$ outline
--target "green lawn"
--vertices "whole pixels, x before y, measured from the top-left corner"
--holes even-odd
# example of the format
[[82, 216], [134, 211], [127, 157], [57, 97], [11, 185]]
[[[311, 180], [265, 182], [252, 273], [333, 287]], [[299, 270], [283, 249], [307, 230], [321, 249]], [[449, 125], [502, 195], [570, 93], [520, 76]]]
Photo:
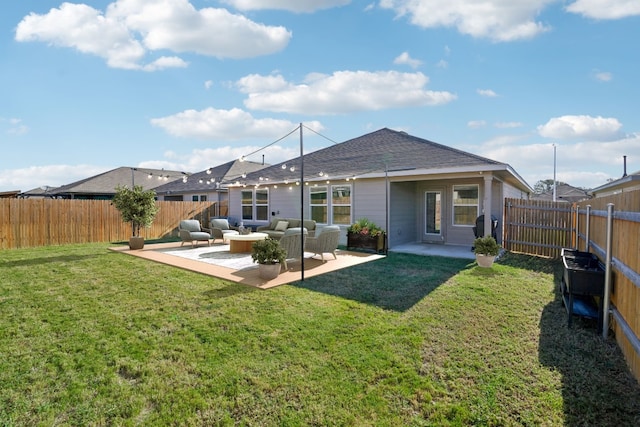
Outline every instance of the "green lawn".
[[430, 425], [638, 425], [640, 421], [640, 387], [630, 374], [614, 341], [603, 341], [589, 321], [576, 321], [569, 331], [554, 281], [558, 265], [530, 257], [507, 255], [489, 271], [465, 260], [393, 254], [384, 259], [266, 291], [258, 290], [109, 251], [106, 245], [75, 245], [0, 252], [0, 426], [69, 425], [262, 425], [272, 426], [341, 425], [409, 426]]

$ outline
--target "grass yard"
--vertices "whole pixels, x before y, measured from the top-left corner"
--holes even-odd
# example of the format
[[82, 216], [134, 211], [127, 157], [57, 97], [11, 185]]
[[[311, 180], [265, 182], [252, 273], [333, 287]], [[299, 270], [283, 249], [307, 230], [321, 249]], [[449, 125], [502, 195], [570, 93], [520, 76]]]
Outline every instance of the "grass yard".
[[100, 425], [261, 426], [351, 425], [355, 426], [578, 425], [619, 426], [640, 424], [640, 387], [630, 374], [613, 339], [603, 341], [589, 321], [576, 321], [569, 331], [554, 280], [560, 265], [530, 257], [508, 255], [488, 271], [466, 260], [393, 254], [385, 259], [263, 291], [109, 251], [106, 245], [76, 245], [0, 252], [0, 426]]

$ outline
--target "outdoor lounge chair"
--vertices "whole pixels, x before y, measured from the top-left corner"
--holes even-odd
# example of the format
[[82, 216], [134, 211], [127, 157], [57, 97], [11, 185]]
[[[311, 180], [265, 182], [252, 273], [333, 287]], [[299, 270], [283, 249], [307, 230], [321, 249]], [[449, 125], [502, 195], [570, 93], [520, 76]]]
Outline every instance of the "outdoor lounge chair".
[[209, 247], [210, 244], [211, 235], [206, 228], [201, 228], [199, 220], [181, 220], [178, 228], [179, 232], [179, 236], [182, 241], [181, 246], [186, 242], [191, 242], [193, 248], [195, 247], [198, 241], [206, 241]]
[[210, 218], [210, 224], [213, 242], [217, 239], [222, 239], [224, 243], [224, 238], [225, 234], [232, 234], [236, 235], [240, 233], [239, 232], [231, 228], [229, 224], [228, 219], [224, 218]]
[[324, 262], [324, 253], [332, 253], [334, 259], [338, 259], [335, 252], [338, 246], [340, 234], [340, 226], [325, 226], [316, 237], [308, 237], [305, 242], [305, 251], [312, 252], [316, 255], [320, 255], [323, 262]]
[[[285, 270], [288, 268], [286, 259], [296, 259], [301, 258], [302, 250], [304, 246], [308, 233], [307, 229], [297, 227], [295, 228], [290, 228], [285, 231], [279, 242], [280, 245], [287, 253], [285, 260], [283, 264]], [[301, 240], [301, 229], [303, 232], [304, 238]]]

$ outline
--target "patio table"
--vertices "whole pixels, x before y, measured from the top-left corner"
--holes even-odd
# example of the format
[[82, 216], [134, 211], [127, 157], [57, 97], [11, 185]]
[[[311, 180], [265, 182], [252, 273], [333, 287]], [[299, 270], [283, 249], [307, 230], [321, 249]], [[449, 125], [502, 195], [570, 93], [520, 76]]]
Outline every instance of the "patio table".
[[229, 241], [230, 247], [230, 253], [236, 253], [251, 252], [252, 244], [257, 241], [266, 239], [269, 236], [266, 233], [254, 232], [249, 234], [225, 235], [223, 239], [225, 243]]

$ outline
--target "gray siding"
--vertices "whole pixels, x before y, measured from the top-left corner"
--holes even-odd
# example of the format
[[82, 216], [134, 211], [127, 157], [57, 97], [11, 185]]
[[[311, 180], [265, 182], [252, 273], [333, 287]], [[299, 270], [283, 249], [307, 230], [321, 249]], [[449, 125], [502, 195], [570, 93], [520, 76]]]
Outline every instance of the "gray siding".
[[417, 190], [417, 184], [414, 182], [402, 182], [398, 183], [392, 183], [390, 187], [390, 228], [388, 234], [388, 244], [390, 248], [396, 245], [418, 241], [418, 232], [415, 225], [420, 223], [419, 216], [420, 199]]
[[386, 190], [385, 192], [386, 183], [384, 179], [376, 180], [368, 179], [354, 180], [352, 203], [352, 222], [362, 218], [367, 218], [377, 224], [384, 229], [386, 229]]

